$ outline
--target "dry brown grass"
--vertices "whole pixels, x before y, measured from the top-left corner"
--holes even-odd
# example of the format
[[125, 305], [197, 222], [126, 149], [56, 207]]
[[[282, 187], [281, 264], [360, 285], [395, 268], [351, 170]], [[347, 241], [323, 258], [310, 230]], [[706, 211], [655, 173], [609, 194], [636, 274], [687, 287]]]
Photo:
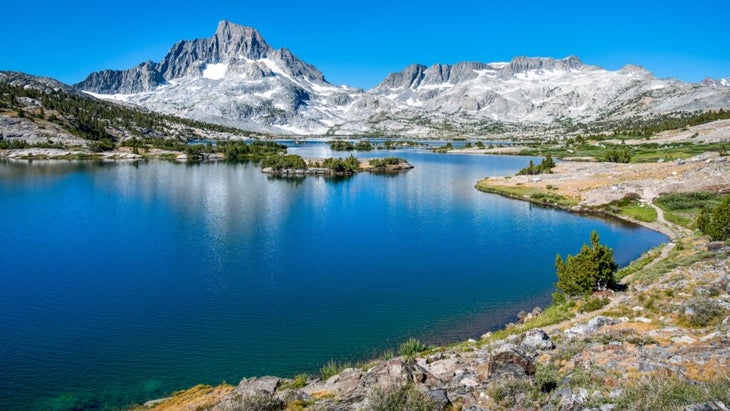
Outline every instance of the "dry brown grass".
[[199, 384], [189, 389], [177, 392], [170, 398], [160, 403], [149, 409], [153, 411], [185, 411], [203, 409], [209, 408], [218, 403], [227, 395], [233, 391], [234, 387], [227, 384], [223, 384], [213, 387], [207, 385]]

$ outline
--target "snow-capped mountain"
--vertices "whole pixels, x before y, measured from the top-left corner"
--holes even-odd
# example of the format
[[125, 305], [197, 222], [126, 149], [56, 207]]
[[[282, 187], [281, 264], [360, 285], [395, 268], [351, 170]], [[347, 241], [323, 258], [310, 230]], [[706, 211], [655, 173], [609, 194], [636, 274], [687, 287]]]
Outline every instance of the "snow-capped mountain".
[[544, 123], [563, 118], [569, 118], [575, 121], [588, 121], [619, 118], [638, 114], [696, 110], [730, 106], [730, 93], [695, 84], [686, 83], [671, 79], [658, 79], [641, 67], [629, 65], [619, 70], [611, 71], [582, 63], [576, 56], [563, 59], [517, 57], [508, 63], [461, 63], [451, 66], [437, 64], [430, 67], [416, 65], [410, 66], [400, 73], [392, 74], [370, 92], [396, 103], [399, 108], [465, 114], [499, 121]]
[[713, 87], [717, 88], [722, 87], [730, 87], [730, 77], [726, 77], [728, 78], [715, 79], [711, 78], [707, 78], [701, 82], [701, 84], [709, 87]]
[[693, 84], [671, 79], [658, 79], [643, 68], [629, 65], [615, 72], [584, 64], [575, 56], [562, 59], [518, 57], [506, 63], [484, 63], [468, 62], [451, 65], [410, 65], [401, 72], [391, 74], [378, 86], [368, 91], [328, 83], [322, 73], [284, 48], [276, 50], [269, 46], [256, 30], [223, 21], [211, 38], [177, 42], [160, 63], [146, 62], [128, 70], [95, 72], [75, 86], [99, 97], [138, 104], [156, 111], [259, 131], [287, 132], [296, 134], [351, 133], [374, 132], [423, 135], [436, 131], [445, 131], [482, 133], [493, 128], [494, 123], [512, 125], [547, 124], [568, 119], [574, 122], [618, 119], [629, 116], [713, 108], [730, 108], [730, 88], [728, 79]]
[[109, 70], [93, 73], [75, 86], [98, 97], [135, 103], [156, 111], [259, 131], [311, 133], [323, 133], [342, 119], [332, 113], [333, 109], [349, 102], [352, 95], [362, 94], [361, 90], [343, 86], [333, 86], [326, 81], [322, 73], [313, 66], [301, 60], [284, 47], [276, 50], [269, 46], [256, 30], [222, 21], [213, 37], [176, 43], [160, 63], [146, 62], [129, 70], [119, 71]]

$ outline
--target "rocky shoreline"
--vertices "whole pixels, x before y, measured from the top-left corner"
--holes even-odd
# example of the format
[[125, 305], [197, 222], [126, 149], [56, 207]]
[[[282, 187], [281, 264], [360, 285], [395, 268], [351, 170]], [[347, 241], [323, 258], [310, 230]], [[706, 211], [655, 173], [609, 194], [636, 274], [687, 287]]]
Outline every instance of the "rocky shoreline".
[[[194, 408], [217, 410], [251, 409], [274, 410], [349, 410], [394, 409], [460, 410], [525, 409], [580, 410], [648, 409], [725, 410], [730, 403], [730, 246], [708, 242], [707, 238], [668, 222], [661, 213], [657, 222], [649, 223], [617, 216], [666, 233], [672, 242], [643, 256], [621, 272], [624, 291], [603, 293], [519, 315], [520, 322], [473, 340], [448, 346], [401, 353], [398, 357], [377, 359], [321, 377], [284, 378], [268, 377], [243, 379], [238, 385], [198, 386], [137, 409], [169, 410]], [[602, 192], [615, 194], [602, 199], [607, 203], [629, 189], [655, 208], [651, 201], [664, 190], [695, 191], [701, 189], [730, 191], [730, 181], [708, 177], [729, 171], [730, 163], [711, 154], [679, 164], [640, 166], [590, 163], [592, 170], [585, 164], [561, 163], [554, 174], [536, 177], [488, 178], [479, 184], [531, 186], [582, 199], [574, 205], [545, 204], [579, 212], [604, 212], [595, 208]], [[521, 200], [540, 202], [528, 196], [500, 193]], [[559, 190], [545, 187], [560, 184]]]
[[[726, 381], [730, 351], [730, 276], [726, 249], [697, 262], [671, 270], [658, 281], [631, 281], [628, 292], [606, 296], [612, 303], [589, 318], [582, 317], [550, 327], [532, 328], [502, 337], [503, 333], [487, 334], [478, 341], [470, 341], [450, 347], [433, 348], [416, 355], [377, 360], [361, 366], [347, 368], [326, 379], [309, 378], [299, 384], [295, 380], [270, 376], [244, 379], [236, 386], [194, 387], [193, 392], [183, 391], [170, 398], [147, 404], [141, 409], [187, 409], [192, 404], [201, 409], [221, 410], [248, 409], [376, 410], [384, 395], [421, 393], [426, 409], [440, 410], [459, 409], [466, 410], [517, 409], [598, 410], [634, 409], [636, 389], [664, 388], [659, 378], [678, 387], [698, 387], [699, 394], [688, 395], [683, 410], [723, 410], [728, 396], [714, 398], [712, 392], [702, 393], [703, 386], [713, 387]], [[718, 310], [720, 318], [710, 325], [690, 327], [686, 325], [708, 304]], [[661, 307], [649, 302], [657, 295], [668, 297]], [[651, 398], [653, 393], [641, 393]]]

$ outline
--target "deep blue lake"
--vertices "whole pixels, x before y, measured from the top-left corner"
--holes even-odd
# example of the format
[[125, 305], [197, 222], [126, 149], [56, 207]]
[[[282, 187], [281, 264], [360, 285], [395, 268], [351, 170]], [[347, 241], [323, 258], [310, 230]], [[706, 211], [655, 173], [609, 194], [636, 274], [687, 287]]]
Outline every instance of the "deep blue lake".
[[[396, 175], [359, 174], [347, 179], [304, 178], [288, 179], [265, 177], [255, 164], [145, 162], [135, 163], [51, 162], [0, 162], [0, 409], [55, 409], [114, 408], [155, 398], [200, 383], [236, 382], [245, 376], [315, 373], [327, 360], [354, 361], [374, 356], [413, 336], [430, 343], [445, 343], [478, 336], [515, 318], [517, 311], [548, 305], [555, 280], [554, 265], [555, 254], [576, 253], [595, 228], [623, 265], [666, 239], [663, 235], [618, 221], [575, 215], [479, 192], [472, 187], [484, 176], [511, 174], [528, 164], [528, 158], [469, 155], [448, 155], [414, 150], [363, 154], [378, 157], [397, 155], [415, 164], [415, 169]], [[288, 150], [306, 157], [326, 157], [334, 154], [323, 144], [302, 144]]]

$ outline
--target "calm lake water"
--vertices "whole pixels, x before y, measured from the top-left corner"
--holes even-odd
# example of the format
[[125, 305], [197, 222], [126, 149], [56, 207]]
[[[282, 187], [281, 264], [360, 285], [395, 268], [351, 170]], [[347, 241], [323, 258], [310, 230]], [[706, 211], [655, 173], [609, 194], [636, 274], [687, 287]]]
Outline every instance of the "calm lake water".
[[[238, 382], [242, 377], [271, 374], [283, 376], [316, 371], [328, 360], [353, 361], [376, 355], [413, 336], [434, 344], [475, 337], [514, 318], [516, 312], [548, 304], [555, 279], [553, 264], [556, 253], [576, 253], [595, 228], [623, 264], [667, 239], [663, 235], [618, 221], [579, 216], [479, 192], [472, 187], [483, 176], [511, 174], [528, 163], [527, 158], [436, 154], [416, 150], [363, 154], [369, 156], [397, 155], [408, 159], [417, 168], [398, 175], [359, 174], [348, 179], [281, 179], [264, 176], [254, 164], [181, 164], [157, 161], [145, 163], [37, 162], [0, 162], [0, 259], [0, 409], [73, 409], [114, 408], [159, 397], [198, 383]], [[324, 144], [306, 144], [289, 151], [319, 158], [333, 155]]]

